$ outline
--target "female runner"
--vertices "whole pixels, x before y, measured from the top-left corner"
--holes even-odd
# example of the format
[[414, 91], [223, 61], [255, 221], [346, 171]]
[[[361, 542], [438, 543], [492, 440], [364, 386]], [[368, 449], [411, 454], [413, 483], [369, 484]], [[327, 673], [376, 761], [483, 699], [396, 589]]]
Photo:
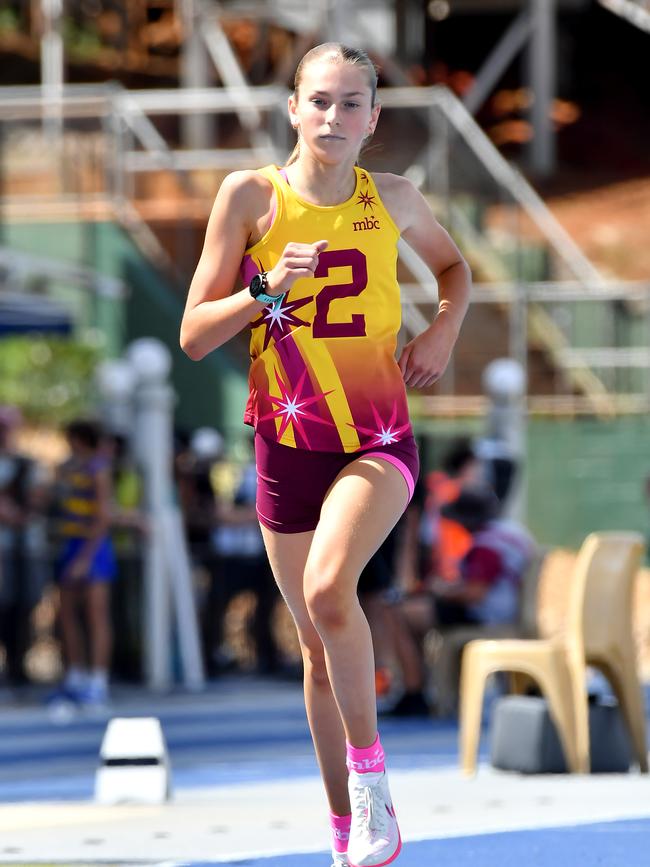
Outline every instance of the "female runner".
[[[402, 843], [384, 769], [384, 753], [378, 736], [371, 636], [355, 592], [360, 572], [407, 507], [420, 466], [408, 416], [405, 387], [426, 387], [438, 379], [446, 368], [469, 302], [470, 272], [457, 247], [434, 218], [425, 200], [408, 180], [392, 174], [371, 174], [356, 165], [361, 146], [374, 132], [379, 116], [376, 69], [363, 51], [328, 42], [309, 51], [298, 65], [288, 109], [299, 142], [285, 166], [233, 172], [222, 183], [209, 220], [203, 251], [190, 288], [181, 330], [181, 346], [197, 361], [249, 325], [251, 329], [250, 395], [244, 420], [255, 427], [258, 482], [257, 511], [273, 573], [296, 623], [303, 655], [306, 711], [329, 803], [334, 866], [379, 867], [397, 858]], [[401, 308], [396, 272], [397, 242], [400, 235], [417, 251], [439, 282], [439, 310], [433, 323], [395, 355]], [[246, 288], [232, 293], [239, 270]]]

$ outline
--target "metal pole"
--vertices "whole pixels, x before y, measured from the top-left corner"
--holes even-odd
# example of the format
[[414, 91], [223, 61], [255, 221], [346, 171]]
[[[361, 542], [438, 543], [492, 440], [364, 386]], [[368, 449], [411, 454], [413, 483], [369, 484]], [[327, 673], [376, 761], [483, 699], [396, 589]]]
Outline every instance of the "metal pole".
[[482, 65], [477, 75], [475, 82], [463, 99], [463, 103], [471, 114], [475, 115], [483, 104], [514, 58], [523, 48], [531, 33], [531, 16], [529, 10], [523, 10], [511, 24], [501, 39], [495, 46], [487, 59]]
[[529, 53], [529, 79], [533, 97], [531, 116], [533, 128], [533, 137], [530, 151], [531, 169], [540, 177], [547, 177], [554, 171], [556, 162], [556, 142], [551, 113], [556, 90], [556, 67], [557, 63], [556, 44], [556, 0], [530, 0], [530, 12], [533, 24]]
[[192, 578], [191, 567], [182, 515], [178, 507], [170, 506], [164, 517], [166, 556], [166, 564], [175, 606], [179, 650], [183, 674], [183, 682], [189, 690], [199, 690], [203, 688], [205, 680]]
[[527, 401], [529, 373], [528, 368], [528, 321], [529, 303], [524, 271], [522, 239], [521, 210], [516, 206], [513, 216], [515, 223], [516, 254], [515, 297], [510, 306], [511, 319], [510, 324], [510, 354], [522, 371], [524, 387], [521, 393], [512, 395], [511, 422], [514, 431], [511, 447], [518, 464], [514, 487], [508, 500], [507, 507], [509, 516], [523, 524], [526, 523], [528, 511], [528, 410]]
[[425, 23], [423, 5], [419, 0], [396, 0], [395, 7], [395, 23], [397, 50], [397, 55], [402, 64], [408, 65], [421, 62], [424, 52], [425, 30]]
[[41, 0], [42, 29], [41, 42], [41, 86], [44, 99], [43, 122], [46, 133], [59, 138], [62, 134], [63, 120], [61, 111], [63, 88], [64, 50], [61, 29], [61, 19], [63, 11], [63, 5], [62, 0]]
[[119, 107], [120, 103], [115, 99], [111, 99], [109, 105], [109, 111], [105, 124], [109, 136], [110, 148], [107, 157], [109, 169], [109, 188], [112, 205], [119, 217], [125, 217], [127, 199], [126, 186], [125, 150], [126, 123]]
[[[525, 390], [523, 394], [513, 396], [507, 412], [507, 427], [509, 431], [503, 438], [508, 441], [513, 456], [519, 463], [514, 487], [508, 499], [507, 510], [508, 515], [522, 523], [526, 523], [528, 491], [527, 444], [528, 427], [527, 404], [527, 395]], [[519, 280], [516, 286], [516, 298], [511, 305], [510, 339], [511, 349], [511, 356], [519, 365], [523, 373], [524, 383], [528, 381], [527, 348], [528, 341], [527, 332], [527, 314], [528, 304], [525, 284]]]
[[329, 40], [337, 42], [345, 41], [344, 36], [344, 6], [347, 5], [345, 0], [330, 0], [331, 4], [330, 8], [329, 25], [328, 29], [329, 33]]
[[517, 469], [513, 488], [509, 491], [504, 507], [504, 516], [525, 524], [527, 507], [526, 499], [527, 485], [526, 477], [527, 435], [526, 379], [525, 372], [515, 359], [494, 359], [483, 372], [483, 388], [490, 402], [486, 422], [486, 436], [478, 444], [479, 455], [489, 463], [497, 459], [513, 461]]
[[650, 9], [644, 4], [638, 0], [599, 0], [600, 5], [607, 9], [615, 14], [619, 15], [635, 26], [646, 32], [650, 33]]
[[509, 347], [510, 357], [519, 363], [524, 373], [524, 382], [528, 380], [528, 335], [527, 330], [528, 312], [527, 284], [524, 278], [521, 217], [520, 209], [513, 204], [511, 213], [513, 229], [513, 237], [516, 245], [515, 262], [515, 278], [514, 297], [510, 305], [510, 324]]
[[[201, 18], [198, 0], [177, 0], [181, 17], [184, 35], [180, 67], [181, 87], [186, 88], [207, 88], [209, 83], [207, 50], [201, 34]], [[184, 147], [195, 149], [211, 148], [214, 144], [213, 137], [214, 120], [212, 115], [204, 112], [194, 112], [181, 118], [182, 139]]]
[[172, 630], [170, 588], [166, 566], [165, 513], [171, 498], [169, 479], [171, 456], [169, 429], [174, 397], [171, 387], [163, 381], [142, 381], [137, 391], [137, 432], [136, 453], [144, 472], [146, 500], [149, 518], [149, 535], [145, 559], [145, 601], [144, 618], [146, 682], [151, 689], [162, 692], [171, 686], [171, 656], [170, 651]]
[[188, 551], [181, 518], [173, 496], [173, 414], [175, 394], [167, 379], [171, 366], [171, 354], [164, 344], [154, 338], [141, 338], [130, 345], [127, 355], [140, 382], [136, 391], [136, 455], [144, 472], [145, 492], [150, 526], [145, 563], [145, 605], [144, 618], [146, 675], [149, 688], [163, 691], [171, 685], [172, 611], [176, 616], [177, 636], [184, 683], [191, 689], [202, 688], [204, 677]]

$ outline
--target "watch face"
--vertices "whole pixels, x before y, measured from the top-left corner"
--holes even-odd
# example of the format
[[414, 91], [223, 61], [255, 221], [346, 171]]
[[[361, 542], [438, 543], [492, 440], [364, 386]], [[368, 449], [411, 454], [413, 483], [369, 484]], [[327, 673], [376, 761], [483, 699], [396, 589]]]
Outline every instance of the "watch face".
[[264, 282], [262, 276], [259, 274], [255, 274], [252, 278], [250, 282], [249, 287], [250, 292], [254, 297], [258, 295], [264, 291]]

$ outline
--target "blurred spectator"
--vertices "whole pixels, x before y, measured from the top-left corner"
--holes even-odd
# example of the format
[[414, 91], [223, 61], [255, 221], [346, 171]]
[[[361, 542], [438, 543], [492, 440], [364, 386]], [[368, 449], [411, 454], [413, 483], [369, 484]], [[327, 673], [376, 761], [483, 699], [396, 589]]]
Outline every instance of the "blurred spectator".
[[[428, 712], [428, 703], [424, 693], [425, 671], [420, 649], [422, 639], [434, 627], [442, 632], [451, 626], [468, 625], [487, 625], [513, 623], [518, 619], [522, 579], [535, 554], [535, 543], [525, 528], [515, 522], [498, 519], [499, 503], [493, 491], [486, 487], [465, 487], [456, 500], [442, 507], [443, 515], [458, 522], [469, 533], [470, 545], [459, 565], [459, 577], [455, 582], [433, 577], [426, 587], [402, 598], [399, 605], [391, 609], [389, 619], [396, 655], [401, 666], [405, 693], [388, 713], [395, 716], [421, 715]], [[453, 671], [446, 671], [434, 679], [445, 684], [444, 695], [455, 695], [457, 690], [458, 666], [454, 660]], [[446, 659], [445, 668], [449, 668], [451, 661]], [[449, 708], [437, 708], [446, 713]]]
[[476, 455], [482, 465], [482, 477], [484, 481], [494, 492], [502, 507], [502, 511], [507, 508], [508, 502], [515, 488], [519, 469], [519, 464], [508, 443], [502, 440], [492, 437], [483, 437], [476, 442], [475, 449]]
[[175, 475], [181, 510], [183, 516], [191, 561], [196, 566], [201, 566], [209, 572], [214, 570], [214, 552], [212, 538], [216, 525], [216, 510], [215, 495], [211, 477], [216, 462], [221, 458], [223, 443], [222, 438], [216, 430], [204, 428], [195, 432], [191, 437], [185, 438], [177, 434], [177, 449], [175, 461]]
[[392, 706], [382, 710], [381, 715], [397, 717], [427, 716], [433, 711], [425, 694], [425, 669], [419, 641], [417, 641], [400, 605], [401, 598], [396, 595], [386, 609], [386, 618], [388, 633], [391, 639], [396, 659], [400, 669], [403, 692], [397, 701]]
[[471, 623], [490, 625], [512, 623], [518, 618], [521, 583], [526, 570], [535, 553], [535, 543], [526, 529], [514, 521], [498, 519], [499, 503], [491, 488], [468, 488], [463, 491], [457, 500], [444, 506], [442, 511], [445, 516], [462, 524], [471, 535], [471, 546], [461, 562], [459, 580], [453, 584], [437, 581], [432, 587], [435, 600], [436, 620], [440, 626]]
[[[516, 522], [497, 518], [500, 506], [494, 493], [488, 488], [465, 490], [456, 502], [444, 507], [445, 513], [463, 523], [472, 534], [472, 545], [461, 564], [459, 580], [452, 585], [438, 580], [432, 584], [434, 629], [426, 638], [432, 653], [432, 685], [439, 713], [445, 715], [456, 712], [461, 656], [464, 643], [474, 637], [490, 635], [490, 629], [499, 631], [505, 626], [515, 625], [520, 617], [521, 594], [524, 577], [536, 554], [535, 542], [525, 528]], [[456, 638], [445, 637], [449, 629]]]
[[427, 474], [424, 486], [418, 482], [416, 494], [406, 514], [406, 541], [398, 585], [386, 598], [383, 622], [384, 642], [389, 641], [398, 665], [404, 692], [393, 706], [382, 711], [384, 715], [399, 716], [429, 715], [429, 703], [424, 693], [425, 670], [421, 644], [425, 634], [432, 625], [430, 583], [440, 578], [450, 582], [457, 579], [460, 562], [471, 544], [471, 534], [461, 524], [445, 517], [441, 511], [443, 506], [457, 498], [466, 485], [476, 484], [481, 477], [482, 467], [475, 454], [470, 437], [454, 438], [444, 454], [440, 469]]
[[415, 485], [414, 494], [403, 515], [361, 573], [358, 585], [358, 595], [372, 634], [375, 663], [376, 693], [379, 699], [391, 692], [393, 678], [390, 664], [395, 651], [396, 627], [392, 620], [390, 604], [402, 590], [415, 588], [419, 583], [418, 556], [418, 530], [424, 504], [424, 486], [418, 478]]
[[249, 626], [249, 632], [255, 647], [257, 672], [261, 674], [271, 674], [282, 670], [283, 663], [273, 632], [273, 615], [276, 604], [281, 598], [266, 555], [255, 508], [257, 480], [256, 468], [252, 457], [243, 467], [231, 502], [221, 498], [217, 504], [218, 523], [213, 540], [217, 559], [205, 608], [206, 653], [209, 673], [216, 674], [228, 664], [228, 657], [223, 648], [224, 618], [229, 603], [239, 592], [250, 591], [256, 596], [256, 602]]
[[[81, 704], [102, 706], [108, 699], [108, 677], [112, 640], [110, 613], [110, 585], [114, 578], [116, 569], [114, 551], [109, 535], [111, 516], [112, 489], [110, 465], [102, 446], [100, 428], [92, 422], [79, 420], [69, 423], [66, 432], [71, 455], [58, 469], [55, 495], [56, 519], [55, 533], [59, 549], [55, 565], [55, 578], [60, 588], [60, 619], [66, 668], [61, 695]], [[89, 644], [90, 671], [87, 666], [84, 645], [84, 630]]]
[[211, 596], [218, 572], [218, 562], [213, 540], [217, 525], [217, 504], [213, 476], [222, 456], [223, 440], [216, 430], [203, 428], [196, 431], [191, 437], [176, 431], [175, 477], [181, 511], [183, 518], [194, 580], [198, 590], [198, 603], [204, 659], [208, 675], [213, 674], [212, 646], [213, 616]]
[[144, 484], [141, 472], [132, 458], [127, 440], [122, 434], [112, 434], [105, 440], [105, 450], [111, 469], [113, 499], [111, 511], [111, 535], [116, 557], [117, 579], [111, 601], [112, 622], [120, 624], [119, 632], [115, 637], [112, 656], [112, 672], [119, 678], [138, 681], [141, 677], [143, 657], [142, 634], [144, 547], [143, 543], [147, 528], [146, 514], [143, 510]]
[[453, 441], [443, 458], [440, 470], [430, 473], [426, 480], [428, 493], [421, 528], [421, 541], [430, 551], [429, 563], [424, 566], [425, 574], [433, 575], [448, 581], [455, 581], [458, 577], [459, 564], [470, 546], [470, 534], [460, 523], [442, 514], [442, 509], [446, 504], [456, 500], [465, 486], [477, 484], [481, 479], [482, 467], [475, 453], [470, 438], [460, 437]]
[[403, 529], [400, 521], [392, 530], [380, 547], [372, 556], [362, 571], [359, 580], [357, 590], [361, 606], [367, 618], [372, 637], [375, 663], [375, 679], [377, 696], [380, 698], [390, 691], [392, 680], [389, 663], [390, 650], [385, 597], [393, 585], [395, 572], [395, 549]]
[[401, 529], [394, 566], [395, 580], [392, 586], [383, 596], [383, 644], [389, 644], [400, 671], [399, 676], [403, 692], [393, 706], [381, 708], [380, 715], [400, 717], [429, 715], [431, 711], [423, 690], [424, 671], [421, 651], [401, 610], [400, 602], [405, 597], [421, 591], [420, 562], [418, 555], [418, 542], [420, 527], [423, 521], [426, 497], [426, 490], [422, 480], [417, 480], [414, 495], [396, 529]]
[[28, 681], [25, 665], [25, 656], [31, 641], [31, 614], [42, 593], [43, 542], [37, 509], [42, 505], [43, 478], [36, 462], [14, 449], [13, 438], [22, 421], [20, 413], [15, 407], [0, 407], [0, 638], [5, 650], [5, 674], [9, 686], [20, 686]]

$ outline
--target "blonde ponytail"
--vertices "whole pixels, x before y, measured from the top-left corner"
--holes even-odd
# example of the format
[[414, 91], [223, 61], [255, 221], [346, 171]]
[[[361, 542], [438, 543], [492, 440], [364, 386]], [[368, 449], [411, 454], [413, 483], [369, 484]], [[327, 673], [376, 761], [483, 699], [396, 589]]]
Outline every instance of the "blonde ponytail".
[[298, 139], [291, 153], [285, 163], [285, 166], [291, 165], [291, 164], [296, 162], [299, 156], [300, 150], [300, 138], [298, 133]]

